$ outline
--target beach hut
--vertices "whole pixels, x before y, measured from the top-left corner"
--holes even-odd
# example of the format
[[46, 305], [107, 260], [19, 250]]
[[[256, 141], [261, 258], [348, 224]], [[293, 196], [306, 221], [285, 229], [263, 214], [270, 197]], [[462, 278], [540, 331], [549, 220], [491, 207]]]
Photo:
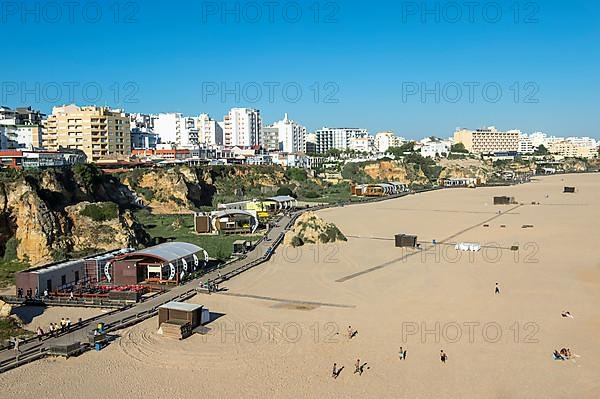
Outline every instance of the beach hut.
[[159, 320], [158, 326], [160, 327], [163, 323], [173, 321], [175, 320], [184, 321], [190, 324], [192, 329], [200, 325], [201, 321], [201, 315], [203, 307], [202, 305], [193, 304], [177, 302], [169, 302], [169, 303], [159, 306], [158, 310]]
[[513, 204], [516, 202], [514, 197], [502, 196], [496, 196], [498, 197], [494, 197], [494, 205], [508, 205]]
[[203, 306], [194, 304], [175, 302], [170, 302], [159, 307], [159, 333], [168, 338], [184, 339], [190, 336], [195, 328], [201, 325]]
[[417, 236], [404, 234], [397, 234], [395, 237], [395, 246], [400, 248], [402, 247], [415, 248], [417, 245]]

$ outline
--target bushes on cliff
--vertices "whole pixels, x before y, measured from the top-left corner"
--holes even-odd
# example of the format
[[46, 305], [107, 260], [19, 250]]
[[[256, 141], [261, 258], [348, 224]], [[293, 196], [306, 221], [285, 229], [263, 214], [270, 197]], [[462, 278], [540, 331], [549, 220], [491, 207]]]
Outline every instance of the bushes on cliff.
[[118, 217], [118, 206], [114, 203], [104, 203], [100, 204], [90, 204], [88, 205], [80, 211], [80, 214], [89, 218], [97, 222], [102, 222], [114, 219]]
[[73, 166], [73, 171], [82, 186], [88, 191], [92, 191], [94, 187], [102, 182], [102, 171], [94, 164], [77, 164]]

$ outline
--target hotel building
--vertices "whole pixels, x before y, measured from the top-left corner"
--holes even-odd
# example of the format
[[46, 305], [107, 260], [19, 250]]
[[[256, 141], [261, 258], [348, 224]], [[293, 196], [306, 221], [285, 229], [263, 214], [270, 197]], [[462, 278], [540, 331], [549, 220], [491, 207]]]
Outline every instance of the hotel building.
[[457, 130], [454, 134], [454, 143], [462, 143], [469, 152], [480, 154], [492, 154], [508, 152], [517, 152], [519, 149], [521, 132], [517, 130], [513, 130], [505, 132], [498, 131], [495, 127], [483, 128], [485, 129], [469, 130], [465, 129]]

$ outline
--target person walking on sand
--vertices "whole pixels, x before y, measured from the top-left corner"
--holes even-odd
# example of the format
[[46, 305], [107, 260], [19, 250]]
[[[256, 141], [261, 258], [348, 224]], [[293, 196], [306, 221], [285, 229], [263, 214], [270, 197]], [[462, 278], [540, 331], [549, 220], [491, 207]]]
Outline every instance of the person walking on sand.
[[336, 379], [337, 377], [337, 363], [334, 363], [332, 371], [332, 378]]
[[403, 350], [403, 347], [400, 347], [399, 352], [399, 359], [401, 360], [405, 360], [406, 358], [406, 350]]
[[350, 326], [348, 326], [348, 331], [347, 329], [348, 334], [348, 338], [351, 339], [353, 334], [352, 327]]
[[447, 354], [442, 350], [441, 349], [440, 358], [441, 362], [444, 364], [445, 364], [448, 358]]
[[359, 373], [360, 373], [360, 359], [357, 359], [356, 363], [355, 364], [355, 370], [354, 374]]
[[495, 288], [495, 294], [500, 294], [499, 283], [496, 283]]
[[362, 375], [366, 366], [367, 366], [367, 363], [366, 362], [360, 366], [359, 369], [359, 375]]

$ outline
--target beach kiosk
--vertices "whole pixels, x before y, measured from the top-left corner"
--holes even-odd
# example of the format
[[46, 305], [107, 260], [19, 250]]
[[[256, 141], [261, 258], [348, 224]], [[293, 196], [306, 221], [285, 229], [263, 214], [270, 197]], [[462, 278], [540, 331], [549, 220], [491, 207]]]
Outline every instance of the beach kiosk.
[[417, 236], [413, 235], [401, 234], [397, 234], [395, 237], [395, 246], [399, 248], [413, 248], [417, 247]]
[[494, 197], [494, 202], [493, 200], [494, 205], [506, 205], [515, 204], [516, 202], [514, 197], [502, 196], [496, 196], [498, 197]]
[[184, 339], [190, 336], [195, 328], [201, 325], [203, 305], [175, 302], [170, 302], [163, 305], [158, 308], [159, 324], [159, 331], [163, 336], [178, 339]]

